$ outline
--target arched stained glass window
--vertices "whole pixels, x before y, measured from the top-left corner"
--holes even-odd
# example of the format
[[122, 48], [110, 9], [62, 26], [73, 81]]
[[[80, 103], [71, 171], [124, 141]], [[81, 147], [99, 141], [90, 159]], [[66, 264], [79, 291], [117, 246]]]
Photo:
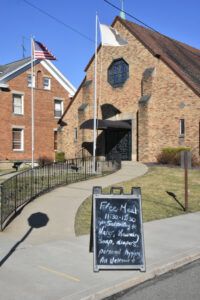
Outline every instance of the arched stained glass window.
[[121, 58], [113, 61], [108, 69], [108, 81], [112, 87], [119, 87], [123, 85], [128, 78], [129, 76], [129, 66], [125, 61], [125, 60]]

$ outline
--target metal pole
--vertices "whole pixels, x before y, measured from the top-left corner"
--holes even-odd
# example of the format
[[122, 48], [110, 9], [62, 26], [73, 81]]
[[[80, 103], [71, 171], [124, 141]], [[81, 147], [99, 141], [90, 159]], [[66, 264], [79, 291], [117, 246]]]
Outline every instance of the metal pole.
[[185, 211], [188, 211], [188, 152], [186, 151], [184, 151], [184, 173], [185, 189]]
[[34, 173], [33, 175], [34, 170], [32, 168], [30, 171], [31, 188], [31, 200], [33, 198], [34, 192]]
[[3, 216], [2, 218], [3, 214], [3, 210], [2, 199], [2, 187], [3, 187], [1, 183], [0, 185], [0, 231], [4, 230], [3, 229]]
[[18, 176], [19, 175], [15, 176], [15, 213], [16, 215], [17, 205], [17, 198], [18, 184]]
[[97, 136], [96, 132], [97, 118], [97, 34], [98, 34], [97, 30], [98, 22], [98, 17], [96, 13], [96, 21], [95, 38], [95, 58], [94, 75], [94, 109], [93, 126], [93, 173], [97, 172], [96, 171], [96, 166], [95, 168], [96, 162], [96, 140]]
[[33, 65], [34, 61], [33, 46], [33, 38], [31, 38], [31, 140], [32, 142], [31, 149], [32, 147], [31, 151], [32, 155], [31, 156], [31, 165], [33, 169], [34, 167], [34, 96], [33, 79]]

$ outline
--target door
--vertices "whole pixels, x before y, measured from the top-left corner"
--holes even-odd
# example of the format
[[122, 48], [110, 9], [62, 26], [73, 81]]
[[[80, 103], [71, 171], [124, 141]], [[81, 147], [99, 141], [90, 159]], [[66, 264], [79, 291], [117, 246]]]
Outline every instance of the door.
[[123, 129], [119, 130], [106, 130], [105, 135], [105, 140], [106, 158], [109, 159], [113, 159], [120, 154], [121, 160], [131, 160], [131, 130], [126, 130]]

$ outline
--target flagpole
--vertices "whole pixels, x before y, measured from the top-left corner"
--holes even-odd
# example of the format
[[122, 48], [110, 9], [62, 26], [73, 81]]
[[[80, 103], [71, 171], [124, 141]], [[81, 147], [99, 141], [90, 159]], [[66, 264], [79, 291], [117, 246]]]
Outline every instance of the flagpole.
[[97, 131], [97, 47], [98, 23], [98, 17], [96, 12], [96, 18], [95, 35], [95, 58], [94, 75], [94, 101], [93, 108], [94, 112], [93, 121], [93, 173], [96, 173], [96, 144], [97, 134], [96, 129]]
[[33, 39], [31, 36], [31, 167], [34, 168], [34, 95], [33, 78], [34, 74], [33, 73], [34, 55], [33, 43]]

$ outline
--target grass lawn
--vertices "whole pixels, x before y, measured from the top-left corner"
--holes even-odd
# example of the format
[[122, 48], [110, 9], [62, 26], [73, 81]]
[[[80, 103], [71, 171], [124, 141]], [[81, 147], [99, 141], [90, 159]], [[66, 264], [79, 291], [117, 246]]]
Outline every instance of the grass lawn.
[[[125, 193], [130, 193], [132, 187], [141, 187], [142, 195], [143, 221], [145, 222], [153, 220], [165, 218], [183, 214], [185, 213], [175, 200], [171, 196], [167, 194], [167, 191], [175, 194], [177, 199], [184, 205], [184, 170], [180, 168], [175, 168], [155, 166], [149, 168], [149, 171], [145, 175], [130, 181], [117, 184], [114, 186], [122, 186]], [[76, 235], [88, 234], [90, 232], [91, 206], [92, 200], [90, 196], [80, 206], [76, 215], [75, 224], [75, 229]], [[189, 212], [200, 211], [200, 170], [189, 170]], [[104, 189], [104, 192], [110, 192], [110, 187]]]

